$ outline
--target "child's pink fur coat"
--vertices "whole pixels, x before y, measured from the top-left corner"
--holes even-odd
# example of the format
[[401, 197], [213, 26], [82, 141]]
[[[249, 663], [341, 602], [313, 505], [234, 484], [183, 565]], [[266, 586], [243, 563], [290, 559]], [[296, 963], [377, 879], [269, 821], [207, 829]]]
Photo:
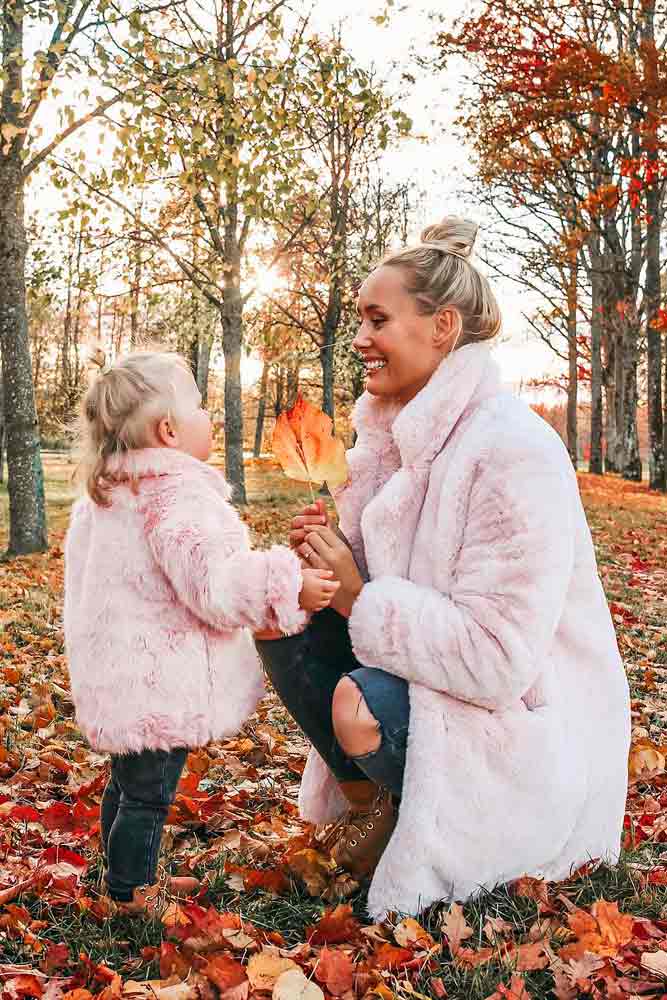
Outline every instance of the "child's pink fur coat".
[[73, 696], [80, 728], [94, 747], [115, 753], [198, 745], [233, 734], [254, 709], [263, 689], [261, 670], [249, 630], [276, 626], [290, 633], [304, 625], [305, 615], [297, 606], [302, 579], [298, 558], [285, 547], [250, 552], [247, 530], [228, 500], [231, 492], [223, 476], [211, 467], [174, 449], [158, 448], [125, 453], [112, 468], [118, 479], [133, 477], [139, 482], [135, 493], [126, 481], [114, 486], [110, 508], [102, 508], [85, 496], [73, 508], [65, 552], [65, 636]]
[[[349, 625], [355, 655], [363, 662], [409, 680], [411, 714], [403, 797], [397, 827], [375, 873], [369, 896], [369, 911], [378, 918], [388, 910], [413, 912], [439, 898], [465, 899], [479, 890], [528, 873], [558, 880], [591, 858], [617, 858], [625, 800], [630, 722], [628, 688], [572, 466], [559, 436], [532, 411], [501, 388], [497, 368], [485, 344], [464, 347], [443, 362], [424, 389], [401, 410], [365, 393], [356, 408], [357, 444], [349, 454], [351, 482], [336, 498], [342, 529], [370, 578], [353, 607]], [[301, 786], [301, 812], [317, 823], [333, 818], [343, 806], [336, 784], [319, 756], [312, 750]]]

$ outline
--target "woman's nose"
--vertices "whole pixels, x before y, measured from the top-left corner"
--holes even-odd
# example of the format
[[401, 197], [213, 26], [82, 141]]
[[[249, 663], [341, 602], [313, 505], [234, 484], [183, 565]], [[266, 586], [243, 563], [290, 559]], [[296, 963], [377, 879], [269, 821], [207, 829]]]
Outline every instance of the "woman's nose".
[[357, 351], [362, 351], [369, 348], [372, 343], [372, 339], [365, 330], [363, 323], [359, 328], [352, 342], [353, 349]]

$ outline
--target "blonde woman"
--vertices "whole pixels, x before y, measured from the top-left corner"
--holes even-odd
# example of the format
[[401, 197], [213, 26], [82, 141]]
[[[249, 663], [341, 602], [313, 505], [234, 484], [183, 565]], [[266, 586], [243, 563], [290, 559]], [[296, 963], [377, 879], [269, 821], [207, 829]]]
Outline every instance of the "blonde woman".
[[390, 254], [361, 286], [358, 303], [361, 326], [353, 344], [367, 368], [366, 390], [354, 409], [357, 443], [349, 453], [350, 481], [335, 497], [343, 538], [328, 525], [320, 505], [310, 507], [294, 519], [291, 542], [309, 566], [334, 569], [341, 586], [330, 608], [316, 615], [302, 635], [284, 639], [258, 638], [259, 653], [279, 695], [314, 744], [301, 785], [301, 813], [316, 823], [335, 821], [327, 840], [335, 860], [358, 876], [373, 874], [367, 905], [375, 918], [389, 911], [414, 912], [438, 899], [461, 899], [526, 873], [558, 880], [589, 859], [617, 857], [624, 808], [630, 719], [628, 689], [574, 473], [561, 439], [528, 407], [503, 388], [490, 349], [502, 321], [489, 283], [470, 260], [477, 226], [454, 217], [425, 230], [418, 245]]
[[[234, 733], [255, 707], [262, 690], [261, 672], [248, 630], [275, 626], [289, 633], [303, 626], [307, 612], [325, 608], [338, 586], [327, 569], [302, 569], [297, 556], [286, 547], [250, 552], [247, 530], [229, 501], [231, 491], [222, 474], [205, 463], [211, 452], [211, 424], [190, 369], [179, 355], [148, 351], [129, 354], [99, 372], [83, 399], [80, 418], [81, 480], [86, 492], [73, 508], [65, 549], [65, 641], [78, 724], [94, 749], [111, 752], [111, 775], [102, 799], [101, 828], [108, 895], [127, 914], [150, 911], [159, 897], [157, 863], [163, 826], [189, 749]], [[170, 880], [171, 890], [193, 890], [192, 880]]]

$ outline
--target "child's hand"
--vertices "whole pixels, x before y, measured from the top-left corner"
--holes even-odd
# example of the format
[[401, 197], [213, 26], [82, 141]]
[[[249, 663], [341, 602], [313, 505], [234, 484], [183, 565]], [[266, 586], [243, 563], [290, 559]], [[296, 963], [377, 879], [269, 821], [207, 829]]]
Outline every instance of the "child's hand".
[[295, 549], [304, 542], [307, 534], [317, 526], [328, 526], [329, 522], [323, 499], [318, 499], [312, 504], [305, 507], [300, 514], [293, 518], [289, 538], [290, 546]]
[[299, 606], [306, 611], [315, 612], [322, 610], [329, 605], [340, 586], [339, 582], [333, 579], [333, 571], [329, 570], [312, 569], [304, 568], [302, 572], [303, 584], [299, 597]]

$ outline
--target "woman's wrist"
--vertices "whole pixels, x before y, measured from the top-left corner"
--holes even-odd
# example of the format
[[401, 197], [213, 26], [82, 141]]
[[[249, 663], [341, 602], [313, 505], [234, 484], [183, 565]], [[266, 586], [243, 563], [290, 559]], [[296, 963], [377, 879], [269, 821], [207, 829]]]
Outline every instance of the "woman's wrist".
[[340, 589], [332, 602], [331, 607], [341, 615], [346, 618], [350, 617], [353, 607], [363, 588], [364, 582], [360, 581], [358, 585], [356, 584], [350, 589]]

